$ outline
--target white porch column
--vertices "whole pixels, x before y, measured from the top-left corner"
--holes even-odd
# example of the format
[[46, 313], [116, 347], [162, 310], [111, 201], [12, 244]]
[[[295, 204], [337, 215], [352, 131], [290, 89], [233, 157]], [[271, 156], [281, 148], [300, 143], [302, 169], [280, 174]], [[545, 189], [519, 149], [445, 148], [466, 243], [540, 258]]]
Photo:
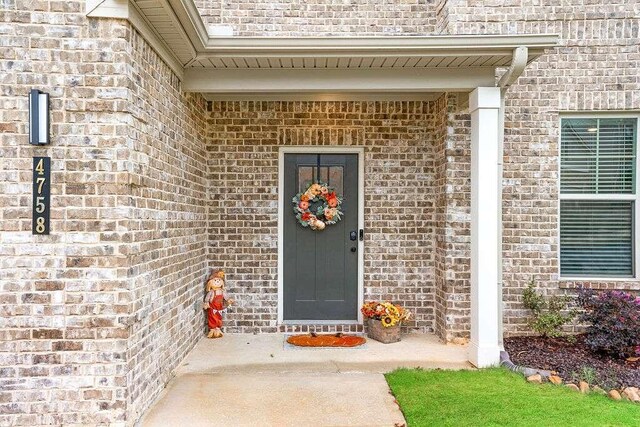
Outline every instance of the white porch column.
[[477, 367], [485, 367], [499, 364], [500, 345], [499, 284], [500, 271], [499, 260], [500, 243], [499, 236], [500, 208], [499, 204], [500, 196], [500, 130], [500, 87], [477, 87], [470, 95], [469, 103], [471, 115], [471, 341], [469, 349], [469, 361]]

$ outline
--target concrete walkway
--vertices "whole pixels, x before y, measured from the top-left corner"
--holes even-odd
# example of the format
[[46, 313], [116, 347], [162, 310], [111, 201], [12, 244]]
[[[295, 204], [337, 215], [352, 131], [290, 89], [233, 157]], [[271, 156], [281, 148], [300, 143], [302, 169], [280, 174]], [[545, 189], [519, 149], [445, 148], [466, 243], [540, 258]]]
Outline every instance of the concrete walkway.
[[294, 347], [285, 343], [285, 336], [278, 334], [246, 335], [237, 334], [214, 340], [203, 339], [185, 360], [163, 394], [142, 420], [143, 426], [330, 426], [390, 426], [403, 425], [405, 421], [389, 390], [382, 373], [401, 367], [465, 369], [470, 367], [467, 361], [466, 347], [441, 344], [435, 336], [414, 334], [404, 336], [400, 343], [385, 345], [369, 339], [364, 346], [347, 349], [332, 348], [314, 349]]

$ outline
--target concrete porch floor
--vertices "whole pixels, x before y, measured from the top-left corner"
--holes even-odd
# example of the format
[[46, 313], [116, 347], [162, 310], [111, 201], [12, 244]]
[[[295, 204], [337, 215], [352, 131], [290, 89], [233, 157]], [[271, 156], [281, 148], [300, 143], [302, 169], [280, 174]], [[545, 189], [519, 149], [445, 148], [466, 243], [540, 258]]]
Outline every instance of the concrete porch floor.
[[221, 339], [202, 339], [176, 371], [176, 375], [152, 408], [148, 410], [140, 423], [144, 426], [208, 425], [261, 426], [391, 426], [404, 424], [404, 419], [389, 390], [382, 374], [400, 367], [410, 367], [454, 369], [469, 369], [466, 346], [444, 345], [434, 335], [412, 334], [404, 335], [401, 342], [387, 345], [369, 339], [363, 346], [352, 348], [301, 348], [288, 345], [283, 334], [227, 334]]

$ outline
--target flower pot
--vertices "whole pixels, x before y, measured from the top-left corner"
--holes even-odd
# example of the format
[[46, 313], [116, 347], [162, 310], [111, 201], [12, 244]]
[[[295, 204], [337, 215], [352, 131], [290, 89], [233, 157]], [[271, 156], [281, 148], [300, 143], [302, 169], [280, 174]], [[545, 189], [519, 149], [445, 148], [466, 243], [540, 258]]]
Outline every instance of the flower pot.
[[388, 327], [384, 327], [381, 321], [376, 319], [368, 318], [367, 321], [367, 336], [373, 339], [386, 344], [391, 343], [397, 342], [401, 340], [400, 323], [393, 326]]

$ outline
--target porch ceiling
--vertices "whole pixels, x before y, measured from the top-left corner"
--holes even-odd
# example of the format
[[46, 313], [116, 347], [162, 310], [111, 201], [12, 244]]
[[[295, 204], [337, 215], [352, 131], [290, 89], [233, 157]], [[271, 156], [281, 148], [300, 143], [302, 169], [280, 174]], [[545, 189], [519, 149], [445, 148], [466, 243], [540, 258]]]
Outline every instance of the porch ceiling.
[[448, 90], [469, 91], [478, 86], [495, 86], [495, 68], [513, 66], [516, 48], [521, 48], [521, 68], [536, 59], [547, 49], [556, 46], [558, 37], [554, 35], [473, 35], [411, 37], [394, 36], [386, 37], [304, 37], [300, 38], [210, 37], [192, 0], [87, 0], [87, 16], [128, 18], [181, 78], [185, 90], [202, 92], [210, 97], [284, 93], [293, 94], [326, 93], [355, 94], [370, 93], [403, 94], [430, 93]]

